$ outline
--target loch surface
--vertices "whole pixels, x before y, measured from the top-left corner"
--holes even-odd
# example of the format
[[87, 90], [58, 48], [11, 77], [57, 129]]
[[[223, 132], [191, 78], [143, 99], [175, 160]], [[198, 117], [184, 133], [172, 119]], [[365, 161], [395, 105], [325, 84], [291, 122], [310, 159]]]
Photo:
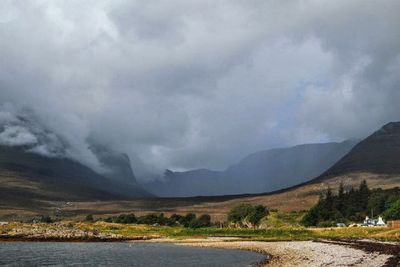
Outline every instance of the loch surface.
[[201, 266], [199, 267], [224, 266], [249, 266], [264, 259], [263, 255], [253, 252], [234, 250], [214, 249], [179, 246], [168, 244], [130, 243], [126, 242], [110, 243], [74, 243], [52, 242], [0, 242], [0, 265], [3, 266], [151, 266]]

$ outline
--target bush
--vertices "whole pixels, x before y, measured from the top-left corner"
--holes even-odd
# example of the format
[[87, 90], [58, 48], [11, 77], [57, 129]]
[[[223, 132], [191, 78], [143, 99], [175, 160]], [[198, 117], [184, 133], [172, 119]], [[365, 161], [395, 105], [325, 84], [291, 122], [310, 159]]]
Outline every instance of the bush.
[[253, 207], [251, 204], [247, 204], [243, 203], [244, 204], [240, 204], [231, 209], [228, 214], [228, 221], [231, 222], [236, 223], [241, 222], [253, 211]]
[[153, 214], [149, 214], [142, 216], [141, 216], [138, 218], [137, 223], [142, 224], [153, 225], [159, 223], [159, 216], [157, 214], [151, 213]]
[[261, 205], [256, 205], [247, 217], [248, 220], [253, 226], [258, 225], [262, 218], [263, 218], [269, 214], [269, 213], [266, 207]]
[[[178, 223], [186, 227], [198, 228], [203, 227], [207, 227], [211, 226], [211, 219], [210, 215], [206, 214], [201, 215], [197, 220], [196, 215], [192, 213], [189, 213], [183, 216], [176, 214], [171, 215], [169, 218], [165, 217], [163, 213], [157, 214], [153, 213], [142, 216], [136, 218], [134, 214], [122, 214], [118, 216], [109, 217], [103, 220], [106, 222], [109, 222], [127, 224], [131, 224], [138, 223], [136, 224], [157, 225], [161, 225], [174, 226]], [[89, 214], [86, 218], [88, 221], [88, 218]], [[90, 218], [93, 220], [93, 217]]]
[[317, 226], [320, 227], [332, 227], [336, 226], [336, 222], [332, 221], [322, 221], [318, 223]]
[[85, 221], [92, 222], [94, 221], [93, 217], [94, 216], [90, 214], [85, 217]]
[[[105, 222], [114, 223], [129, 224], [133, 224], [137, 222], [137, 219], [133, 213], [131, 214], [122, 214], [118, 216], [112, 216], [105, 219], [104, 220]], [[93, 221], [93, 218], [92, 219]]]
[[195, 228], [210, 227], [211, 225], [211, 219], [210, 215], [206, 214], [202, 214], [199, 218], [193, 220], [189, 223], [189, 227], [191, 228]]
[[236, 206], [229, 211], [228, 216], [228, 221], [236, 224], [238, 223], [242, 224], [247, 222], [251, 224], [253, 227], [257, 225], [258, 225], [262, 218], [263, 218], [269, 214], [269, 213], [266, 207], [262, 205], [258, 205], [254, 206], [250, 204], [243, 203]]
[[189, 213], [187, 214], [179, 220], [179, 223], [185, 227], [189, 227], [191, 222], [196, 219], [196, 215], [193, 213]]
[[41, 217], [40, 215], [39, 222], [44, 223], [53, 223], [53, 222], [52, 218], [48, 215], [42, 215]]
[[395, 201], [391, 202], [388, 206], [388, 208], [384, 213], [384, 218], [387, 220], [396, 220], [400, 219], [400, 198]]

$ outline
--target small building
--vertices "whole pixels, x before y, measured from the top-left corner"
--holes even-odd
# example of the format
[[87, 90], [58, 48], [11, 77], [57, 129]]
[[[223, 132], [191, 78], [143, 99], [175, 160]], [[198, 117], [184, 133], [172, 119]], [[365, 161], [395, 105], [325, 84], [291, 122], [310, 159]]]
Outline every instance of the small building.
[[369, 218], [367, 215], [366, 218], [365, 218], [363, 223], [362, 226], [369, 227], [382, 226], [386, 226], [386, 225], [381, 216], [378, 217], [378, 219]]
[[379, 216], [377, 222], [376, 221], [376, 226], [386, 226], [386, 225], [381, 216]]

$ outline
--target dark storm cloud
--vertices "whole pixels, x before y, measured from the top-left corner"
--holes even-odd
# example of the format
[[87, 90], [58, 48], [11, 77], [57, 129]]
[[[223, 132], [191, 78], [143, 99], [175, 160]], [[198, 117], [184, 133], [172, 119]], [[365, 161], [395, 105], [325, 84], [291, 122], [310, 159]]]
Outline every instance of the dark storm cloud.
[[[177, 169], [203, 167], [221, 168], [248, 153], [269, 147], [363, 136], [389, 120], [400, 120], [399, 100], [400, 42], [398, 13], [400, 9], [398, 1], [162, 1], [3, 1], [0, 5], [0, 102], [10, 103], [17, 109], [26, 107], [33, 110], [44, 126], [71, 145], [74, 157], [96, 166], [95, 158], [88, 148], [87, 141], [89, 137], [130, 155], [137, 170], [146, 168], [160, 171], [165, 167]], [[18, 136], [20, 140], [35, 141], [22, 128], [13, 128], [4, 133], [5, 137]]]

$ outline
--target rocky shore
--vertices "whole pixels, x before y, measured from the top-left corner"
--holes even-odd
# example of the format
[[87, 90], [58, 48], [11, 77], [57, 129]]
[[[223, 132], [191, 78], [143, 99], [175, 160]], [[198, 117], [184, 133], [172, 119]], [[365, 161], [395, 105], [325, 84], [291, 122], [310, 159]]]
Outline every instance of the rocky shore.
[[189, 242], [185, 241], [175, 243], [180, 245], [200, 247], [234, 249], [249, 250], [265, 254], [267, 260], [259, 265], [264, 266], [308, 266], [312, 267], [323, 266], [350, 266], [375, 267], [379, 266], [392, 267], [396, 267], [400, 265], [398, 259], [400, 251], [400, 244], [390, 244], [367, 241], [325, 241], [321, 240], [317, 241], [300, 241], [278, 242], [244, 241], [240, 241], [215, 239], [199, 241], [193, 240]]
[[0, 233], [0, 241], [35, 241], [74, 242], [83, 242], [87, 241], [94, 242], [106, 242], [132, 240], [141, 240], [146, 239], [145, 237], [129, 238], [120, 235], [109, 233], [101, 233], [97, 231], [85, 230], [77, 229], [63, 223], [56, 223], [51, 225], [33, 224], [21, 224], [16, 227], [12, 227], [8, 230], [3, 229]]

